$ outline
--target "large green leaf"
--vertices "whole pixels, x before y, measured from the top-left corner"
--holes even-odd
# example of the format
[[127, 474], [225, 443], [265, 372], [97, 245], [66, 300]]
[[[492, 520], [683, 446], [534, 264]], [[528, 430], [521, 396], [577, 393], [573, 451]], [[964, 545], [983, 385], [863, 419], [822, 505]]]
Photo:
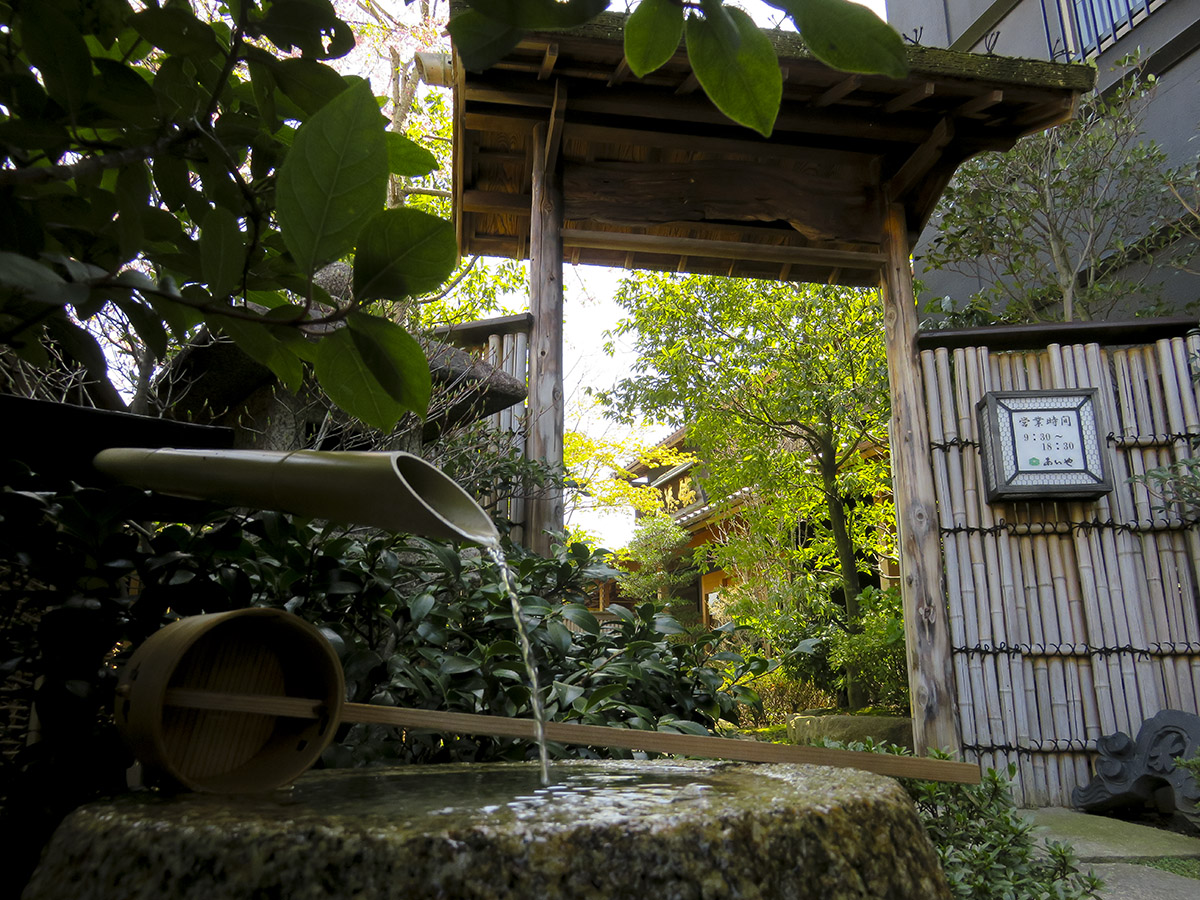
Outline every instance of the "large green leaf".
[[253, 359], [271, 370], [288, 390], [296, 392], [301, 389], [303, 378], [303, 364], [287, 345], [276, 338], [269, 327], [255, 322], [228, 316], [212, 316], [209, 321], [215, 324], [235, 342], [237, 346]]
[[448, 221], [411, 208], [398, 208], [379, 212], [362, 230], [355, 258], [353, 274], [354, 296], [360, 302], [377, 298], [397, 299], [427, 292], [437, 287], [449, 276], [457, 262], [457, 245], [453, 225]]
[[388, 175], [388, 159], [384, 120], [366, 81], [343, 91], [298, 130], [277, 178], [276, 212], [286, 246], [303, 272], [310, 275], [321, 265], [351, 250], [364, 224], [382, 208]]
[[526, 30], [495, 21], [474, 10], [469, 9], [449, 19], [448, 28], [459, 56], [465, 68], [471, 71], [482, 71], [508, 54], [520, 41]]
[[20, 35], [24, 50], [30, 61], [40, 71], [47, 93], [63, 107], [73, 114], [78, 112], [86, 99], [92, 76], [91, 55], [79, 30], [70, 19], [49, 3], [26, 4], [22, 9]]
[[210, 292], [215, 298], [222, 298], [234, 293], [241, 280], [245, 259], [244, 238], [234, 214], [224, 207], [215, 207], [203, 220], [200, 241], [202, 270]]
[[626, 22], [624, 34], [624, 50], [631, 72], [640, 78], [662, 66], [675, 54], [682, 39], [684, 26], [683, 6], [668, 0], [642, 0]]
[[216, 54], [220, 47], [212, 27], [181, 7], [155, 8], [151, 7], [135, 15], [132, 20], [133, 26], [145, 40], [173, 55], [207, 58]]
[[734, 121], [769, 137], [776, 119], [782, 95], [782, 77], [777, 57], [769, 39], [757, 27], [747, 14], [736, 8], [725, 8], [726, 13], [736, 29], [736, 41], [718, 19], [691, 15], [686, 24], [686, 39], [689, 61], [703, 89], [720, 111]]
[[501, 24], [531, 30], [554, 30], [572, 28], [582, 25], [594, 18], [607, 8], [609, 0], [512, 0], [466, 0], [470, 7], [489, 19]]
[[406, 407], [394, 399], [373, 375], [358, 351], [349, 328], [343, 328], [319, 340], [314, 370], [320, 385], [338, 407], [367, 424], [383, 431], [390, 431], [406, 411]]
[[908, 74], [907, 56], [901, 36], [868, 8], [848, 0], [766, 0], [769, 4], [789, 13], [812, 54], [830, 66], [844, 71], [872, 74], [879, 73], [902, 79]]
[[438, 168], [437, 159], [432, 153], [401, 134], [390, 131], [387, 133], [389, 168], [392, 174], [407, 177], [420, 177]]
[[353, 312], [348, 316], [347, 321], [354, 344], [371, 373], [392, 399], [421, 415], [426, 414], [431, 394], [431, 379], [428, 361], [420, 344], [400, 326], [389, 320], [359, 312]]
[[348, 81], [329, 66], [312, 59], [294, 58], [279, 61], [269, 66], [269, 71], [281, 92], [307, 114], [314, 114], [347, 89]]
[[352, 29], [338, 17], [331, 3], [326, 0], [273, 0], [259, 26], [275, 45], [285, 51], [299, 49], [303, 56], [324, 59], [341, 57], [354, 48], [355, 40]]

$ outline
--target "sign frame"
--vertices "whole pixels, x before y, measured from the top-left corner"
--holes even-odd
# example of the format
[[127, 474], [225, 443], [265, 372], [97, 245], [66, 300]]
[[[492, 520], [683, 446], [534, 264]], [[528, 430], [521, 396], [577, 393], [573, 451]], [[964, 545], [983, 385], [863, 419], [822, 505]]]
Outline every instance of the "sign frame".
[[1095, 499], [1113, 490], [1107, 443], [1108, 434], [1094, 388], [986, 392], [976, 406], [981, 464], [988, 503], [1007, 500], [1068, 499]]

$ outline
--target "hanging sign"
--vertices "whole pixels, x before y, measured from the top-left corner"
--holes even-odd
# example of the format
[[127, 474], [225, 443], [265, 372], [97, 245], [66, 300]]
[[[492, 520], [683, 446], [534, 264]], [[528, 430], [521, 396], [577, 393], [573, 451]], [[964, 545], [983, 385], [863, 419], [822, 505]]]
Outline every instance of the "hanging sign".
[[1106, 433], [1100, 425], [1095, 388], [1084, 389], [988, 392], [977, 406], [981, 456], [988, 501], [1048, 498], [1093, 499], [1113, 490], [1107, 462]]

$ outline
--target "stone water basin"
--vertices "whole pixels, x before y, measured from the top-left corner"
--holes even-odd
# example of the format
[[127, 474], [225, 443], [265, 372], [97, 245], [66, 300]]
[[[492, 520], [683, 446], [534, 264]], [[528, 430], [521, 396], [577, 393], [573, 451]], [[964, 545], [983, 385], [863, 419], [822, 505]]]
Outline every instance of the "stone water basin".
[[950, 896], [936, 856], [908, 797], [892, 779], [853, 770], [815, 766], [683, 761], [574, 761], [554, 764], [550, 788], [539, 787], [535, 763], [474, 764], [309, 772], [290, 788], [252, 797], [140, 794], [81, 807], [61, 824], [24, 896], [25, 900], [211, 900], [351, 898], [358, 900], [724, 900], [848, 900], [852, 898], [939, 900]]

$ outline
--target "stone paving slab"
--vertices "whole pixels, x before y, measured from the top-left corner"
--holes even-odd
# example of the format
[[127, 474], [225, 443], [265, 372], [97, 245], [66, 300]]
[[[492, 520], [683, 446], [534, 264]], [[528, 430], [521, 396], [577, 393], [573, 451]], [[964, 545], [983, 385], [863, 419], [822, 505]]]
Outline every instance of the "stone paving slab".
[[1189, 878], [1146, 866], [1127, 863], [1091, 863], [1084, 866], [1103, 879], [1106, 885], [1099, 895], [1103, 900], [1200, 900], [1200, 880]]
[[[1116, 863], [1175, 856], [1182, 857], [1200, 857], [1200, 839], [1113, 818], [1060, 808], [1045, 808], [1024, 811], [1026, 816], [1042, 829], [1041, 839], [1065, 841], [1074, 847], [1077, 857], [1084, 862]], [[1184, 879], [1190, 881], [1200, 886], [1200, 880]], [[1200, 900], [1200, 890], [1193, 896]]]

